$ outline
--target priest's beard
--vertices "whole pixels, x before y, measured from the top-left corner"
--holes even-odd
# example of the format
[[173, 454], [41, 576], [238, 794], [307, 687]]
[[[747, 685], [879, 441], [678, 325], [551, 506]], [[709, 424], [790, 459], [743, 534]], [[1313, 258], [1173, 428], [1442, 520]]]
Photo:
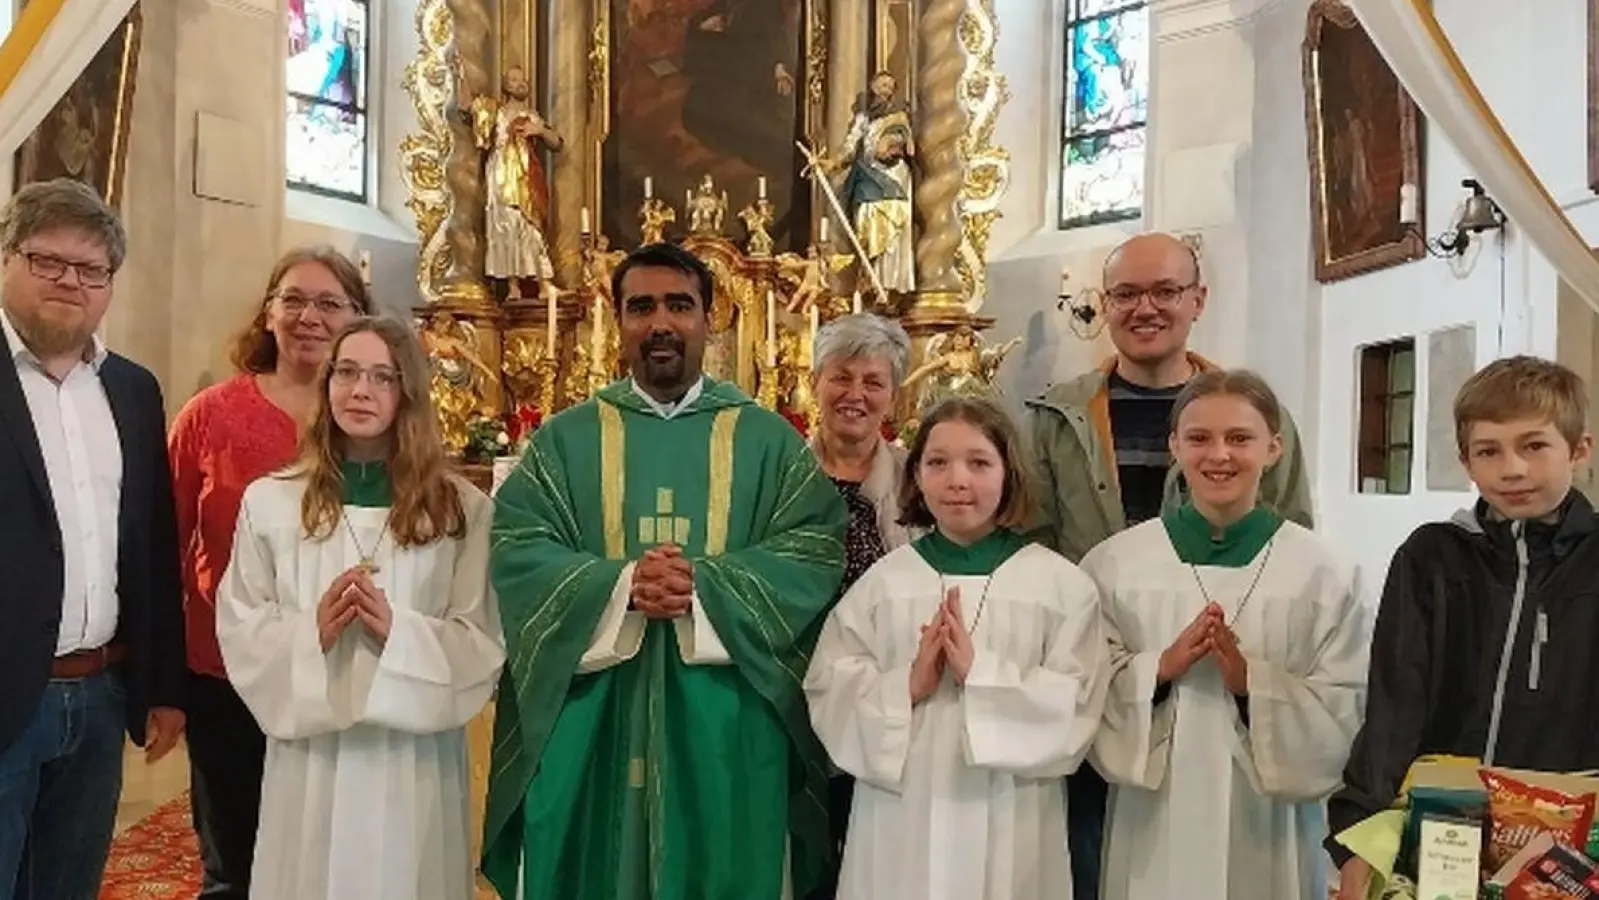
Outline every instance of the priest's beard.
[[639, 381], [655, 393], [665, 395], [679, 393], [687, 379], [686, 343], [679, 337], [669, 333], [656, 333], [640, 345], [638, 367], [635, 374]]
[[65, 355], [85, 346], [93, 331], [82, 322], [72, 325], [50, 321], [36, 313], [24, 313], [8, 308], [13, 323], [23, 341], [34, 354], [42, 358]]

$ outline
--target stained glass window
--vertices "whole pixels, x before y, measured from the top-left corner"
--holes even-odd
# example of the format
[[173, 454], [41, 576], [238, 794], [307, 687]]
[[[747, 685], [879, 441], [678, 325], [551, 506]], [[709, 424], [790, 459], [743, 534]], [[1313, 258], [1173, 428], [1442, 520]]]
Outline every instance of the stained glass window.
[[288, 54], [286, 64], [287, 105], [286, 168], [289, 187], [364, 202], [367, 196], [367, 146], [369, 127], [367, 112], [369, 19], [368, 0], [288, 0]]
[[1146, 0], [1069, 0], [1066, 27], [1064, 76], [1066, 81], [1062, 135], [1060, 221], [1062, 229], [1135, 218], [1142, 214], [1148, 100], [1149, 20]]

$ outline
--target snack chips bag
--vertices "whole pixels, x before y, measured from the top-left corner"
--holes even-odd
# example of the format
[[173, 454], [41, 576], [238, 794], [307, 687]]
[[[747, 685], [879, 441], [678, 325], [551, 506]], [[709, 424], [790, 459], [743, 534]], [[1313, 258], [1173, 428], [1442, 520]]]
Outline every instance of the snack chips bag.
[[1548, 833], [1559, 843], [1572, 848], [1586, 848], [1595, 812], [1595, 795], [1572, 796], [1556, 790], [1532, 785], [1494, 770], [1484, 769], [1478, 773], [1489, 793], [1488, 831], [1484, 853], [1484, 872], [1493, 875], [1532, 840], [1542, 834]]

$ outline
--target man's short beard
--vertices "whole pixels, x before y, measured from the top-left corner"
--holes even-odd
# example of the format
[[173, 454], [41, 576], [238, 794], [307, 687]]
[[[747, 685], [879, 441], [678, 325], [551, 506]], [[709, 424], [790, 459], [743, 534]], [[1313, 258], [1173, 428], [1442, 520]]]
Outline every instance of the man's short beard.
[[666, 389], [681, 385], [685, 381], [686, 359], [680, 353], [671, 362], [657, 363], [647, 358], [642, 359], [643, 381], [652, 387]]
[[52, 323], [34, 314], [27, 314], [8, 309], [13, 324], [27, 347], [39, 357], [59, 356], [79, 350], [91, 339], [92, 330], [80, 325], [75, 327]]

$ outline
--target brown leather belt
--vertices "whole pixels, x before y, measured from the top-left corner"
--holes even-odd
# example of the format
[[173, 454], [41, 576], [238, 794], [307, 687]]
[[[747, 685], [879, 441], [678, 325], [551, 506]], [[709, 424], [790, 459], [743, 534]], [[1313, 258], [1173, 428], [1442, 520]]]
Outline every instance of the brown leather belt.
[[111, 666], [122, 662], [126, 655], [126, 647], [120, 644], [110, 644], [96, 649], [77, 651], [54, 659], [51, 674], [51, 679], [84, 679], [98, 674]]

